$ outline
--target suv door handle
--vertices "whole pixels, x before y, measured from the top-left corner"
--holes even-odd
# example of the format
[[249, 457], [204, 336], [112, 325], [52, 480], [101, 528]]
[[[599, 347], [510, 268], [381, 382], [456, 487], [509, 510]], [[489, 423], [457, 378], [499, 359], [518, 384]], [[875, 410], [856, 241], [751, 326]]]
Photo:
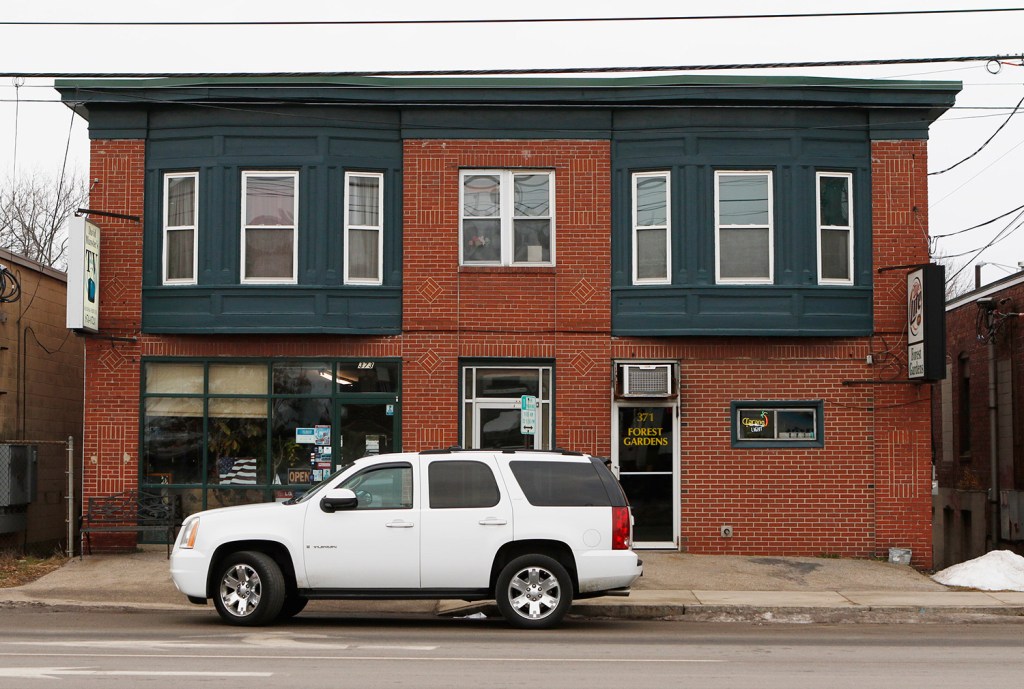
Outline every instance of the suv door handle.
[[478, 523], [485, 526], [494, 525], [506, 525], [508, 520], [492, 517], [491, 517], [480, 520]]
[[397, 520], [389, 522], [384, 525], [389, 528], [410, 528], [414, 527], [414, 523], [401, 520]]

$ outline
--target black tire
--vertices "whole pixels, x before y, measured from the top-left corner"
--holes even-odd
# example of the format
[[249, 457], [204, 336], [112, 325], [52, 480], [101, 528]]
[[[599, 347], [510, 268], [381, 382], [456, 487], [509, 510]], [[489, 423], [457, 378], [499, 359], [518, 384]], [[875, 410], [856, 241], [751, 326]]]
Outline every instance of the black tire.
[[220, 564], [213, 594], [214, 604], [222, 619], [229, 624], [243, 626], [259, 626], [272, 623], [278, 616], [284, 603], [286, 586], [284, 577], [277, 563], [266, 554], [254, 551], [245, 551], [231, 554]]
[[299, 614], [306, 606], [309, 601], [307, 598], [294, 594], [288, 594], [285, 598], [277, 619], [283, 621], [290, 619]]
[[545, 629], [553, 627], [560, 623], [572, 605], [573, 593], [572, 581], [567, 571], [559, 562], [548, 556], [536, 554], [517, 557], [506, 565], [496, 579], [495, 600], [500, 611], [508, 623], [515, 627], [529, 629]]

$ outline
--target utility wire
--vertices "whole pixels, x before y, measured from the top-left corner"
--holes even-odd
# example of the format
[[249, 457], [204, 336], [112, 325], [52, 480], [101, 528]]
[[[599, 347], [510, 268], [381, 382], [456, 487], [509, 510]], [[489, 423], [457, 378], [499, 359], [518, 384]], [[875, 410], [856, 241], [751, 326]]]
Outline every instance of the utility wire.
[[975, 229], [978, 229], [1019, 211], [1024, 210], [1024, 204], [989, 220], [964, 229], [948, 233], [931, 235], [931, 239], [939, 239], [959, 235]]
[[189, 26], [347, 26], [394, 25], [527, 24], [562, 23], [599, 23], [726, 20], [779, 19], [939, 15], [957, 14], [1008, 13], [1024, 11], [1022, 7], [1009, 8], [989, 8], [839, 12], [741, 14], [634, 17], [566, 17], [442, 19], [352, 20], [279, 20], [257, 21], [79, 21], [0, 21], [0, 26], [66, 26], [70, 27], [93, 26]]
[[969, 155], [945, 169], [928, 173], [929, 176], [939, 175], [949, 171], [955, 168], [974, 157], [986, 147], [1010, 121], [1024, 103], [1024, 97], [1022, 97], [1013, 110], [996, 130], [979, 148]]
[[294, 77], [323, 78], [406, 76], [486, 76], [623, 73], [751, 70], [756, 69], [777, 69], [890, 65], [1024, 60], [1024, 55], [1007, 55], [955, 56], [879, 59], [871, 60], [841, 60], [771, 63], [746, 63], [611, 67], [583, 67], [499, 69], [407, 70], [289, 72], [35, 72], [9, 72], [0, 76], [31, 78], [211, 78], [290, 78]]
[[1022, 210], [1009, 224], [984, 246], [979, 249], [949, 256], [943, 256], [942, 260], [959, 257], [973, 252], [974, 254], [964, 265], [945, 281], [946, 286], [951, 284], [956, 278], [960, 274], [984, 251], [996, 243], [1021, 227], [1021, 224], [1017, 224], [1016, 227], [1012, 227], [1024, 214]]

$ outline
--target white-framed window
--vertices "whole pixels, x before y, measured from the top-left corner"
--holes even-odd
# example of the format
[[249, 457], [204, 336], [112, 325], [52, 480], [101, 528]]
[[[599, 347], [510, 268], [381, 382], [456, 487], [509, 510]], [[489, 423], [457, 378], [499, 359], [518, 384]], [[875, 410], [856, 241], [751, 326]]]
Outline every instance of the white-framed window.
[[716, 282], [721, 283], [754, 284], [771, 284], [773, 280], [773, 177], [771, 171], [715, 171], [716, 275]]
[[463, 170], [460, 175], [460, 264], [465, 265], [553, 265], [555, 261], [554, 250], [554, 174], [548, 171], [504, 170]]
[[[513, 448], [551, 449], [553, 441], [553, 370], [551, 366], [539, 365], [469, 365], [463, 366], [462, 417], [463, 447], [481, 449]], [[523, 396], [530, 397], [535, 405], [535, 425], [533, 433], [523, 433]]]
[[242, 226], [241, 249], [241, 279], [243, 283], [270, 283], [293, 284], [297, 282], [298, 210], [298, 171], [244, 171], [242, 175]]
[[196, 284], [197, 266], [198, 224], [198, 172], [165, 173], [164, 182], [162, 272], [162, 284]]
[[670, 172], [638, 172], [632, 175], [632, 226], [633, 284], [666, 284], [671, 283]]
[[837, 172], [817, 172], [817, 208], [818, 280], [820, 284], [836, 284], [853, 285], [853, 251], [852, 174]]
[[344, 230], [344, 284], [361, 284], [382, 285], [383, 263], [383, 192], [384, 177], [382, 173], [358, 172], [346, 172], [344, 202], [345, 213]]

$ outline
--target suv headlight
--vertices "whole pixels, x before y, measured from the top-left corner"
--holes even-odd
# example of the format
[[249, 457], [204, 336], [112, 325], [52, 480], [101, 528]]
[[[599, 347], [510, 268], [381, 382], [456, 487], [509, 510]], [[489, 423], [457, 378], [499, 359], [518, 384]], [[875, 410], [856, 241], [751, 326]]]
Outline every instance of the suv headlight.
[[182, 529], [182, 535], [179, 541], [179, 547], [183, 549], [192, 549], [197, 538], [200, 521], [199, 517], [193, 517], [186, 522]]

